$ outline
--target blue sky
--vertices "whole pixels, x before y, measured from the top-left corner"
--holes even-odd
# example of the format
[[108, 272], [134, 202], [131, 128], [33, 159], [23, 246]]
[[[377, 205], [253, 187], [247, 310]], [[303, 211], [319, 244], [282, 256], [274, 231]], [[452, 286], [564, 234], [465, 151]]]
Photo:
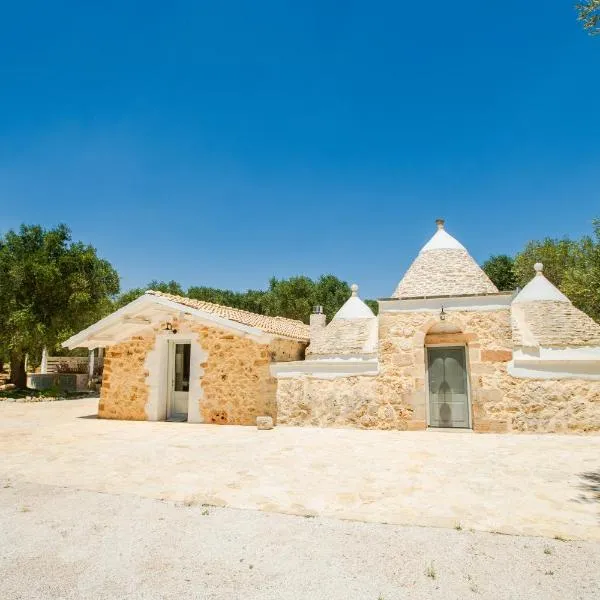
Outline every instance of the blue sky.
[[420, 247], [434, 232], [434, 219], [445, 216], [448, 228], [480, 262], [493, 253], [515, 253], [530, 239], [588, 233], [592, 218], [600, 215], [600, 120], [597, 109], [600, 92], [600, 40], [582, 33], [570, 1], [446, 2], [261, 1], [253, 2], [57, 2], [3, 2], [0, 23], [0, 233], [21, 223], [69, 224], [75, 238], [91, 243], [121, 272], [123, 288], [141, 285], [154, 278], [237, 289], [265, 287], [269, 276], [331, 273], [360, 284], [363, 297], [388, 296]]

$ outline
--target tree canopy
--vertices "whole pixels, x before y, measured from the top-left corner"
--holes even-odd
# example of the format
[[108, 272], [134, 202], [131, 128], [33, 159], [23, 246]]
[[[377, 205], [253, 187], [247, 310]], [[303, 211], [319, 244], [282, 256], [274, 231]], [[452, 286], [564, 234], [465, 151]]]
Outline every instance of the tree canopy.
[[583, 0], [575, 5], [578, 15], [578, 20], [582, 22], [584, 29], [592, 35], [596, 35], [600, 34], [600, 0]]
[[524, 286], [533, 276], [533, 265], [538, 261], [544, 263], [544, 274], [551, 281], [579, 308], [600, 322], [600, 218], [593, 221], [593, 235], [583, 236], [579, 241], [566, 238], [558, 240], [547, 238], [541, 241], [529, 242], [523, 251], [515, 257], [514, 268], [519, 286]]
[[[146, 287], [132, 289], [119, 296], [115, 301], [114, 309], [119, 308], [132, 301], [149, 289], [175, 294], [271, 316], [280, 316], [301, 320], [308, 323], [310, 314], [314, 306], [321, 305], [330, 320], [352, 294], [348, 283], [331, 274], [326, 274], [314, 280], [306, 276], [295, 276], [285, 279], [271, 278], [267, 290], [248, 290], [244, 292], [201, 286], [192, 286], [185, 290], [178, 282], [150, 281]], [[377, 301], [366, 300], [373, 311], [377, 314]]]
[[514, 259], [507, 255], [496, 255], [490, 257], [482, 266], [484, 271], [495, 285], [501, 291], [507, 291], [514, 290], [517, 286], [516, 277], [514, 271]]
[[567, 238], [559, 239], [548, 238], [527, 243], [524, 249], [513, 258], [505, 255], [491, 257], [483, 265], [484, 270], [500, 290], [508, 290], [525, 286], [534, 276], [534, 264], [541, 261], [544, 265], [544, 275], [565, 294], [569, 297], [573, 304], [600, 322], [600, 218], [593, 221], [593, 234], [575, 240]]
[[12, 378], [20, 387], [24, 386], [24, 359], [26, 354], [39, 355], [43, 347], [54, 348], [63, 340], [94, 322], [112, 310], [111, 297], [119, 291], [119, 277], [109, 262], [98, 257], [93, 246], [71, 241], [71, 232], [64, 224], [48, 230], [38, 226], [23, 225], [18, 232], [11, 230], [0, 238], [0, 355], [10, 358]]

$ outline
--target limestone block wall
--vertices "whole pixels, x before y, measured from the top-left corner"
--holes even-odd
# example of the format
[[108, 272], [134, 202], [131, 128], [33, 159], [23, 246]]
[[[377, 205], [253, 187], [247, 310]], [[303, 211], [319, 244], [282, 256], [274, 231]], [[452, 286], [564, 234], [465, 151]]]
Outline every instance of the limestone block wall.
[[507, 364], [512, 358], [510, 311], [508, 308], [494, 311], [463, 311], [449, 313], [446, 323], [455, 325], [461, 334], [427, 334], [440, 318], [430, 313], [380, 313], [380, 340], [379, 359], [380, 363], [379, 392], [388, 403], [405, 409], [408, 416], [407, 429], [424, 429], [427, 425], [426, 416], [427, 390], [425, 344], [466, 344], [472, 407], [472, 423], [474, 431], [483, 432], [531, 431], [539, 432], [588, 431], [600, 431], [600, 382], [573, 379], [555, 380], [529, 380], [512, 377], [507, 371]]
[[101, 418], [113, 419], [146, 420], [145, 406], [148, 399], [149, 389], [146, 379], [148, 375], [145, 365], [146, 356], [155, 345], [155, 335], [151, 333], [149, 335], [132, 337], [132, 339], [106, 349], [104, 362], [103, 379], [97, 415]]
[[201, 365], [203, 371], [201, 382], [203, 397], [199, 399], [202, 418], [205, 423], [248, 425], [255, 425], [257, 416], [271, 416], [276, 423], [277, 417], [276, 393], [277, 381], [270, 375], [269, 364], [274, 361], [282, 362], [299, 359], [306, 344], [292, 340], [276, 339], [268, 344], [261, 344], [247, 337], [241, 337], [225, 331], [206, 326], [192, 325], [190, 329], [199, 334], [201, 346], [207, 354], [206, 362]]
[[277, 391], [278, 422], [282, 425], [328, 427], [345, 427], [395, 429], [400, 425], [397, 413], [381, 401], [377, 393], [377, 378], [373, 376], [358, 376], [340, 377], [333, 379], [323, 379], [307, 376], [301, 377], [279, 379]]
[[[191, 373], [199, 373], [200, 386], [190, 386], [190, 390], [198, 389], [198, 397], [190, 399], [198, 404], [200, 416], [204, 423], [255, 425], [257, 416], [266, 415], [277, 418], [276, 392], [277, 382], [270, 374], [269, 365], [273, 361], [299, 360], [303, 355], [306, 343], [288, 339], [275, 339], [269, 343], [262, 343], [250, 338], [237, 335], [229, 331], [199, 324], [191, 320], [175, 320], [171, 323], [181, 336], [188, 332], [193, 343], [199, 343], [202, 349], [197, 355], [202, 357], [202, 362], [191, 366]], [[150, 373], [147, 359], [150, 352], [160, 343], [166, 343], [162, 324], [144, 336], [136, 337], [107, 349], [98, 416], [105, 418], [144, 420], [148, 417], [145, 410], [149, 397], [150, 381], [156, 382], [161, 373]], [[153, 368], [162, 370], [167, 366], [162, 362]]]

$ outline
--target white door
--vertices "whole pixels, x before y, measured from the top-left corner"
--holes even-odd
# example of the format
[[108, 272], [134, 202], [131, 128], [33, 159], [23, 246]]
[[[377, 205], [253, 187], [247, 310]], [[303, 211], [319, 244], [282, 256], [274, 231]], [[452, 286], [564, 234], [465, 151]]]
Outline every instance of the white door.
[[187, 420], [190, 376], [190, 362], [191, 344], [186, 342], [182, 343], [173, 342], [169, 342], [168, 381], [169, 386], [168, 391], [168, 405], [167, 418], [175, 420]]
[[430, 426], [448, 428], [470, 428], [469, 415], [468, 390], [465, 347], [433, 347], [427, 350], [428, 360]]

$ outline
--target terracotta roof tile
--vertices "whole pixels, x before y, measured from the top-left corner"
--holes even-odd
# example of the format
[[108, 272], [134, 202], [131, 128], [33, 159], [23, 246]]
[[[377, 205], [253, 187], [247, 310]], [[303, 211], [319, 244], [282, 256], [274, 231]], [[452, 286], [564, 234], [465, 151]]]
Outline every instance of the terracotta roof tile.
[[246, 325], [260, 329], [264, 332], [283, 337], [306, 341], [310, 340], [309, 326], [300, 321], [281, 317], [275, 317], [257, 314], [252, 312], [176, 295], [152, 290], [147, 290], [147, 294], [165, 298], [181, 305], [203, 311]]

